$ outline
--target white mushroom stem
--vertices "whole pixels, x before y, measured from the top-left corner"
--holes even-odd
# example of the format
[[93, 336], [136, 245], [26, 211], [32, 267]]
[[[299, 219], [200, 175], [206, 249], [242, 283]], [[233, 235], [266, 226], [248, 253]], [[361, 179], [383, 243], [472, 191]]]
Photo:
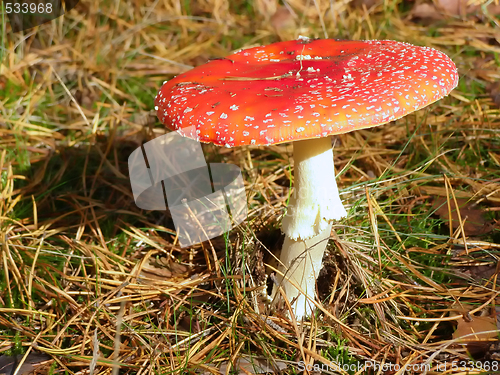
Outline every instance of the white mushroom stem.
[[[325, 137], [293, 142], [294, 168], [294, 192], [290, 199], [286, 215], [283, 219], [282, 229], [285, 234], [285, 238], [280, 258], [281, 263], [278, 269], [283, 275], [277, 275], [278, 283], [282, 288], [288, 300], [293, 303], [292, 307], [297, 319], [311, 315], [314, 305], [310, 300], [314, 300], [316, 288], [316, 279], [321, 268], [323, 255], [330, 237], [332, 222], [347, 215], [340, 199], [335, 177], [332, 146], [330, 137]], [[276, 304], [281, 298], [277, 285], [272, 292]]]

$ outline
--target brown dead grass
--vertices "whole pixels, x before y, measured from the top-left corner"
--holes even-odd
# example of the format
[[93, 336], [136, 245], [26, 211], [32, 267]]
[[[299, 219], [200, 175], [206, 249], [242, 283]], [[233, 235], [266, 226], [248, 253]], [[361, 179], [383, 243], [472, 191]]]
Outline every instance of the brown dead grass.
[[[498, 223], [490, 216], [496, 237], [478, 238], [463, 230], [468, 215], [458, 216], [448, 232], [430, 228], [433, 197], [443, 197], [451, 210], [457, 208], [456, 199], [473, 201], [494, 215], [500, 203], [499, 147], [500, 111], [483, 87], [500, 79], [498, 56], [500, 50], [499, 21], [480, 13], [469, 17], [446, 17], [431, 28], [400, 9], [395, 1], [369, 2], [287, 1], [288, 17], [276, 23], [277, 0], [256, 0], [253, 4], [239, 1], [207, 0], [184, 3], [177, 0], [104, 2], [83, 1], [66, 16], [19, 35], [7, 30], [0, 88], [6, 94], [0, 101], [0, 352], [35, 350], [51, 355], [53, 371], [102, 374], [118, 373], [215, 373], [221, 365], [249, 355], [289, 366], [285, 373], [299, 373], [296, 361], [329, 365], [338, 353], [350, 354], [352, 363], [371, 361], [378, 364], [429, 365], [432, 371], [468, 359], [463, 338], [452, 340], [453, 327], [476, 314], [496, 316], [497, 286]], [[221, 57], [236, 49], [300, 35], [353, 39], [394, 39], [437, 48], [447, 52], [458, 65], [462, 84], [449, 97], [420, 112], [379, 128], [337, 137], [336, 164], [350, 218], [336, 225], [321, 281], [317, 317], [300, 325], [278, 312], [270, 312], [261, 294], [270, 252], [280, 248], [278, 224], [286, 204], [290, 174], [290, 145], [223, 149], [205, 145], [206, 157], [239, 165], [245, 176], [250, 211], [248, 220], [227, 237], [184, 249], [178, 246], [173, 225], [166, 213], [142, 211], [135, 206], [128, 180], [127, 157], [144, 142], [165, 132], [150, 113], [153, 98], [162, 81], [214, 57]], [[483, 360], [495, 361], [497, 353], [489, 343], [481, 353]], [[487, 266], [483, 273], [476, 266]]]

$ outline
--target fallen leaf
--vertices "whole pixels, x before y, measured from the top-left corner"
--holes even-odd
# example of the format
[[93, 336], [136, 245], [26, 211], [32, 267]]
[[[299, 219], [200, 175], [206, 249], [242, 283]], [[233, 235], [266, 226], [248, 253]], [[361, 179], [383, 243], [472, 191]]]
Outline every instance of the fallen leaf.
[[471, 11], [476, 7], [469, 7], [466, 0], [436, 0], [434, 3], [439, 11], [447, 15], [460, 16], [465, 17], [467, 10]]
[[366, 6], [367, 9], [369, 9], [381, 3], [381, 1], [377, 0], [354, 0], [352, 4], [356, 7], [362, 7], [363, 5]]
[[486, 90], [488, 91], [493, 102], [497, 107], [500, 107], [500, 82], [494, 82], [487, 85]]
[[427, 20], [439, 20], [444, 18], [444, 15], [437, 11], [436, 7], [432, 4], [426, 3], [417, 3], [412, 9], [410, 13], [412, 18], [415, 18]]
[[73, 95], [77, 103], [81, 106], [87, 109], [91, 109], [93, 105], [97, 100], [98, 102], [98, 95], [92, 87], [83, 87], [82, 89], [78, 88], [74, 90], [73, 91]]
[[[490, 280], [492, 276], [494, 276], [497, 272], [497, 265], [493, 263], [492, 264], [482, 265], [477, 265], [469, 267], [464, 273], [466, 275], [470, 275], [473, 279], [482, 283], [486, 280]], [[500, 281], [500, 280], [497, 280], [497, 285]]]
[[450, 17], [455, 17], [468, 18], [472, 17], [479, 18], [483, 18], [483, 8], [490, 16], [494, 16], [500, 14], [500, 5], [494, 4], [489, 4], [486, 6], [482, 6], [476, 3], [472, 3], [468, 0], [436, 0], [432, 3], [427, 3], [417, 2], [414, 6], [410, 14], [412, 18], [417, 18], [425, 20], [438, 20]]
[[271, 16], [270, 23], [273, 28], [279, 36], [281, 40], [286, 40], [293, 39], [297, 28], [294, 15], [286, 6], [279, 6], [274, 14]]
[[[483, 210], [472, 203], [465, 199], [457, 198], [457, 203], [460, 211], [460, 216], [464, 225], [465, 236], [479, 236], [491, 232], [493, 225], [484, 217]], [[446, 197], [435, 197], [433, 204], [433, 209], [435, 209], [435, 213], [449, 226], [451, 221], [453, 232], [460, 226], [458, 212], [453, 200], [451, 198], [451, 219]]]
[[191, 333], [191, 334], [195, 334], [200, 332], [201, 330], [199, 321], [197, 317], [195, 316], [188, 315], [187, 313], [183, 312], [184, 313], [180, 319], [178, 319], [178, 324], [176, 324], [176, 328], [178, 328]]
[[[25, 375], [33, 373], [33, 371], [38, 370], [41, 366], [45, 366], [51, 358], [50, 356], [40, 353], [35, 352], [31, 352], [27, 357], [17, 372], [18, 375]], [[14, 373], [18, 366], [23, 356], [14, 356], [2, 355], [0, 358], [0, 375], [9, 375]]]
[[494, 317], [488, 316], [477, 316], [467, 315], [470, 319], [461, 318], [458, 322], [457, 328], [453, 334], [453, 339], [458, 339], [458, 343], [469, 343], [483, 341], [491, 341], [498, 340], [498, 335], [499, 331], [497, 325], [497, 321]]
[[465, 345], [468, 353], [471, 357], [476, 358], [483, 355], [488, 349], [491, 343], [498, 342], [498, 336], [499, 332], [496, 318], [491, 316], [474, 316], [467, 313], [463, 318], [458, 321], [457, 328], [453, 334], [453, 339], [457, 339], [459, 343]]

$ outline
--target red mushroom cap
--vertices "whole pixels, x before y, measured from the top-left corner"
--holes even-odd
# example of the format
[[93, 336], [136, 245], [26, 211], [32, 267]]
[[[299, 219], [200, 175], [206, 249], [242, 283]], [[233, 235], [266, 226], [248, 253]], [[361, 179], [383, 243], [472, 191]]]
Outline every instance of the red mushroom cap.
[[[160, 120], [170, 128], [203, 142], [211, 142], [229, 147], [249, 144], [266, 145], [344, 133], [358, 129], [373, 127], [402, 117], [447, 95], [458, 83], [457, 69], [451, 59], [438, 50], [392, 41], [346, 41], [301, 39], [242, 50], [222, 59], [216, 59], [180, 75], [164, 84], [155, 99], [155, 109]], [[187, 129], [193, 126], [196, 131], [186, 134]]]

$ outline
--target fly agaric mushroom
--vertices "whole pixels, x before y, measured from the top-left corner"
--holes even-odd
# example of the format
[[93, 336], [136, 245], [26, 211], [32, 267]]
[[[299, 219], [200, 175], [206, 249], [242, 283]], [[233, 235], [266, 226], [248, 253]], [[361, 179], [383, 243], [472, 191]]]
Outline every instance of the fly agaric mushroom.
[[[430, 104], [447, 95], [459, 83], [455, 64], [444, 54], [434, 49], [392, 41], [356, 41], [316, 40], [303, 39], [281, 42], [239, 51], [225, 58], [213, 60], [178, 76], [163, 85], [154, 102], [160, 120], [170, 128], [199, 141], [229, 147], [244, 145], [268, 145], [293, 141], [294, 175], [294, 191], [282, 224], [285, 239], [281, 255], [278, 280], [298, 319], [311, 314], [315, 292], [315, 285], [332, 227], [332, 222], [345, 216], [346, 212], [340, 199], [336, 183], [330, 135], [339, 134], [380, 125], [395, 120]], [[280, 294], [276, 285], [272, 294], [279, 298]], [[191, 127], [197, 130], [188, 134], [184, 130]]]

